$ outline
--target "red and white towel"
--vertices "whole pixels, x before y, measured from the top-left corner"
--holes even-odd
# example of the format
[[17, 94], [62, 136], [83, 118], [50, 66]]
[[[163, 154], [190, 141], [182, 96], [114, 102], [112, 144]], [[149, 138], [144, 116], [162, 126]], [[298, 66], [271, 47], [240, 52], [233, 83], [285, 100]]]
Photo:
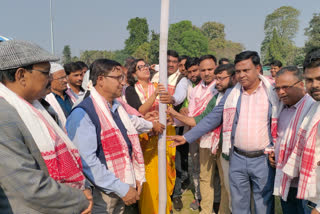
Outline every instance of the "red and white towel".
[[[134, 87], [135, 87], [135, 91], [136, 91], [142, 104], [144, 104], [148, 99], [155, 91], [156, 89], [154, 84], [150, 82], [149, 81], [148, 87], [148, 91], [146, 94], [145, 92], [142, 85], [138, 82], [137, 82]], [[159, 101], [158, 96], [157, 98], [153, 104], [151, 109], [149, 110], [151, 111], [158, 110], [159, 106]]]
[[[223, 119], [223, 138], [222, 153], [229, 155], [231, 147], [231, 138], [232, 128], [236, 111], [238, 101], [240, 97], [242, 87], [240, 83], [237, 83], [228, 96], [224, 106]], [[273, 143], [276, 143], [277, 133], [277, 120], [279, 112], [280, 105], [279, 100], [277, 94], [273, 91], [273, 87], [270, 81], [263, 76], [259, 75], [260, 80], [261, 80], [264, 87], [265, 87], [268, 98], [272, 106], [271, 132]], [[274, 148], [266, 148], [266, 152], [272, 149]]]
[[50, 176], [59, 183], [63, 183], [75, 188], [84, 189], [85, 178], [82, 172], [82, 167], [79, 152], [65, 133], [57, 124], [37, 99], [31, 104], [26, 101], [0, 83], [0, 96], [4, 98], [8, 103], [14, 107], [30, 132], [36, 144], [40, 151], [48, 170]]
[[91, 90], [91, 96], [95, 109], [100, 121], [101, 127], [101, 141], [108, 169], [114, 173], [121, 181], [130, 185], [135, 188], [136, 184], [136, 181], [145, 182], [145, 171], [144, 160], [139, 140], [137, 131], [132, 124], [130, 119], [127, 113], [121, 105], [117, 108], [122, 122], [127, 130], [127, 133], [132, 145], [132, 159], [130, 158], [128, 149], [127, 144], [119, 129], [114, 121], [106, 100], [93, 88]]
[[288, 159], [287, 164], [283, 168], [283, 172], [289, 176], [290, 178], [299, 177], [299, 182], [298, 189], [297, 198], [302, 199], [308, 199], [318, 197], [320, 193], [317, 190], [319, 184], [317, 182], [317, 175], [316, 171], [317, 167], [316, 156], [316, 146], [317, 134], [320, 121], [320, 102], [317, 102], [312, 105], [312, 107], [304, 118], [298, 133], [297, 139], [298, 139], [293, 151]]
[[[215, 81], [212, 81], [209, 85], [205, 87], [203, 81], [201, 81], [198, 85], [193, 88], [190, 95], [189, 108], [188, 106], [189, 112], [189, 116], [191, 117], [195, 117], [200, 115], [206, 108], [211, 99], [219, 92], [215, 89]], [[215, 154], [218, 148], [219, 142], [220, 140], [221, 126], [220, 126], [214, 130], [209, 132], [200, 138], [200, 148], [207, 148], [211, 150], [213, 154]]]
[[287, 164], [289, 156], [291, 155], [294, 148], [297, 142], [297, 136], [299, 128], [304, 118], [310, 109], [314, 101], [307, 93], [302, 99], [300, 104], [297, 109], [288, 126], [282, 138], [277, 140], [280, 145], [280, 148], [278, 160], [274, 188], [274, 195], [282, 196], [282, 199], [286, 201], [290, 187], [292, 179], [282, 172], [282, 168]]

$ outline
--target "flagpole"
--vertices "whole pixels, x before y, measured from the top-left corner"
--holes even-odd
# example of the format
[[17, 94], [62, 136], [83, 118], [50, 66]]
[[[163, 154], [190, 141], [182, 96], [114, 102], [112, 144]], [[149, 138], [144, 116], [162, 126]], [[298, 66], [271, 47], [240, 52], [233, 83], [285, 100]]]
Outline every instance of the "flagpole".
[[53, 25], [52, 10], [52, 0], [50, 0], [50, 17], [51, 33], [51, 50], [52, 54], [55, 54], [54, 45], [54, 40]]
[[[159, 77], [160, 82], [167, 88], [167, 54], [168, 36], [169, 4], [169, 0], [161, 0], [161, 9], [160, 32], [160, 36], [159, 59], [159, 68], [160, 66]], [[167, 186], [166, 182], [167, 178], [166, 150], [166, 128], [163, 133], [159, 136], [158, 145], [158, 168], [159, 190], [159, 201], [158, 214], [166, 214], [167, 196]], [[160, 103], [159, 106], [159, 121], [166, 126], [166, 113], [167, 105]]]

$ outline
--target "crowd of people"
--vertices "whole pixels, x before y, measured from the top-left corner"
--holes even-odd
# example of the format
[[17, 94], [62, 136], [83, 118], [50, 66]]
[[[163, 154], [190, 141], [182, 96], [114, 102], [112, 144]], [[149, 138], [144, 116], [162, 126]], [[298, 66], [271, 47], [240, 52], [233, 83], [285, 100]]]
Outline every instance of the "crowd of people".
[[[42, 213], [121, 214], [130, 209], [142, 214], [158, 214], [159, 193], [158, 166], [158, 136], [166, 130], [167, 140], [166, 147], [167, 197], [166, 214], [183, 209], [182, 194], [188, 189], [193, 188], [194, 200], [188, 207], [203, 214], [219, 213], [224, 214], [275, 213], [275, 195], [280, 198], [283, 214], [302, 213], [320, 213], [320, 126], [320, 48], [307, 53], [302, 69], [292, 66], [283, 66], [280, 61], [271, 61], [271, 75], [264, 75], [259, 55], [254, 51], [244, 51], [236, 55], [233, 64], [226, 57], [218, 60], [212, 54], [196, 57], [181, 56], [174, 50], [167, 51], [167, 66], [168, 86], [159, 83], [159, 65], [150, 65], [143, 59], [128, 58], [124, 65], [109, 59], [97, 59], [89, 66], [80, 61], [62, 65], [58, 63], [59, 59], [35, 44], [27, 41], [9, 40], [0, 43], [0, 158], [0, 213], [35, 214]], [[167, 104], [167, 126], [159, 122], [159, 103]]]

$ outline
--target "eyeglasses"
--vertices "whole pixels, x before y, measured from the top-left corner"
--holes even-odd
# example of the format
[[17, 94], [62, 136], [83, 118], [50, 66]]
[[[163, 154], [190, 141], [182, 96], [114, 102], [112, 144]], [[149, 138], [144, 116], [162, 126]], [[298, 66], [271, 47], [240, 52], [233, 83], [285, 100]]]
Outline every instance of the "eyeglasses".
[[151, 66], [148, 64], [144, 64], [146, 65], [141, 65], [137, 66], [138, 70], [142, 70], [144, 68], [149, 68]]
[[220, 81], [218, 82], [222, 81], [231, 76], [232, 75], [227, 75], [229, 76], [221, 77], [216, 77], [216, 81]]
[[298, 83], [302, 81], [300, 80], [290, 86], [275, 87], [273, 90], [277, 92], [279, 92], [282, 88], [285, 92], [286, 91], [294, 86]]
[[123, 81], [124, 81], [125, 77], [125, 75], [121, 75], [117, 76], [106, 76], [104, 77], [109, 77], [115, 79], [120, 83]]
[[51, 80], [56, 80], [61, 81], [68, 78], [66, 77], [68, 76], [63, 76], [58, 78], [54, 78]]

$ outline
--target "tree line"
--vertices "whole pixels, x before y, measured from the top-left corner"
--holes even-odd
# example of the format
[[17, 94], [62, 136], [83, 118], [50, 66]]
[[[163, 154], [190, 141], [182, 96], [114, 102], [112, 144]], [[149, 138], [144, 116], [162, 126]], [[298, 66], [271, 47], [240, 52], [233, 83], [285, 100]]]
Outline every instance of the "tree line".
[[[244, 45], [228, 40], [226, 40], [225, 27], [222, 23], [214, 22], [206, 22], [200, 27], [193, 25], [191, 21], [185, 20], [170, 25], [168, 39], [168, 49], [176, 50], [181, 55], [185, 55], [193, 57], [208, 54], [212, 54], [219, 58], [226, 57], [224, 58], [233, 59], [234, 55], [244, 50]], [[101, 50], [89, 50], [81, 51], [79, 58], [71, 55], [70, 45], [66, 45], [63, 50], [63, 63], [80, 60], [90, 64], [97, 58], [108, 58], [123, 63], [126, 58], [130, 56], [137, 58], [142, 58], [150, 64], [157, 64], [159, 57], [159, 43], [160, 35], [153, 30], [150, 31], [146, 18], [142, 18], [136, 17], [128, 21], [127, 29], [129, 32], [129, 37], [125, 41], [125, 45], [124, 49], [115, 51]]]
[[[307, 40], [304, 47], [297, 47], [293, 41], [299, 29], [299, 19], [300, 11], [295, 8], [288, 6], [282, 6], [266, 16], [264, 27], [265, 37], [261, 45], [261, 55], [263, 64], [267, 64], [275, 60], [279, 60], [285, 65], [301, 65], [305, 55], [309, 51], [315, 48], [320, 48], [320, 13], [315, 13], [309, 23], [308, 27], [304, 29]], [[168, 49], [175, 49], [180, 55], [195, 56], [200, 56], [206, 54], [212, 54], [219, 58], [225, 57], [232, 60], [236, 54], [246, 49], [243, 44], [231, 41], [226, 39], [225, 28], [224, 24], [218, 22], [210, 21], [205, 23], [199, 27], [194, 25], [188, 19], [169, 25], [168, 45]], [[85, 50], [80, 52], [80, 57], [72, 56], [69, 45], [66, 45], [63, 50], [63, 63], [80, 60], [90, 64], [97, 58], [109, 58], [123, 63], [126, 58], [130, 56], [145, 59], [148, 63], [153, 64], [158, 63], [159, 53], [159, 34], [153, 30], [149, 31], [149, 26], [146, 18], [135, 17], [128, 21], [127, 29], [129, 32], [129, 36], [125, 41], [125, 45], [124, 49], [115, 51], [105, 50]]]

